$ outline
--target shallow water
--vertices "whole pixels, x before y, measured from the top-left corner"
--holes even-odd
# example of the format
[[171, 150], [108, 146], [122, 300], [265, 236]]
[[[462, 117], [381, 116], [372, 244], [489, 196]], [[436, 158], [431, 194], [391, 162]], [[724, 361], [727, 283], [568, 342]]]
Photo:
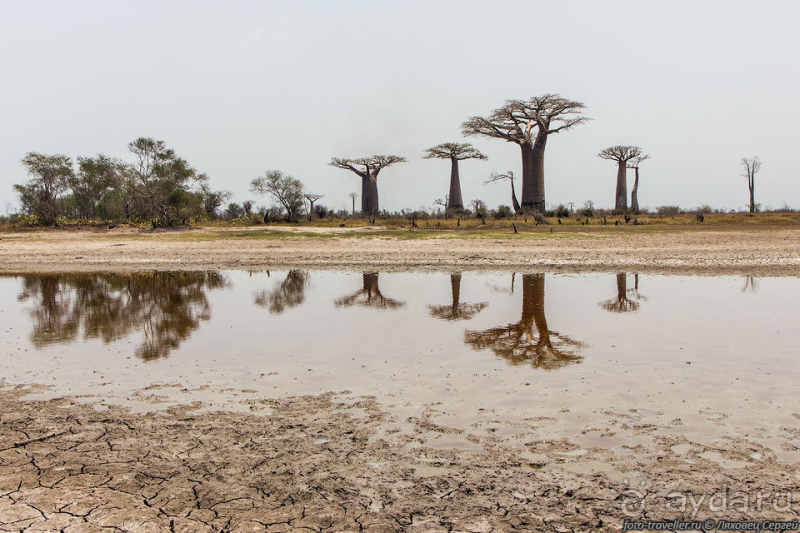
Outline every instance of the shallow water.
[[668, 434], [706, 445], [742, 437], [766, 447], [784, 461], [800, 461], [800, 394], [797, 390], [799, 333], [796, 303], [800, 280], [792, 278], [692, 277], [625, 274], [367, 273], [292, 270], [264, 272], [184, 272], [180, 273], [27, 275], [0, 278], [0, 374], [8, 384], [41, 383], [51, 388], [30, 398], [82, 395], [101, 406], [117, 402], [141, 411], [199, 400], [214, 408], [261, 411], [257, 398], [344, 391], [344, 399], [373, 394], [393, 416], [385, 431], [409, 431], [426, 444], [477, 450], [489, 444], [514, 446], [534, 440], [568, 439], [577, 446], [607, 448], [619, 454]]

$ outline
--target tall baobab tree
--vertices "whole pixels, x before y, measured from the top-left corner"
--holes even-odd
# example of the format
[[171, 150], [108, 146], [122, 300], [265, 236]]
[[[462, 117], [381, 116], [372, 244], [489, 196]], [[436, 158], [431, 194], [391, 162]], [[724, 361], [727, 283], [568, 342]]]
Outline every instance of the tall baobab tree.
[[524, 274], [522, 282], [522, 315], [519, 322], [482, 331], [465, 331], [465, 343], [477, 350], [490, 349], [497, 355], [516, 365], [528, 362], [536, 368], [542, 368], [546, 370], [553, 370], [581, 361], [582, 357], [577, 352], [584, 344], [549, 329], [545, 314], [545, 274]]
[[348, 197], [350, 197], [352, 201], [352, 215], [355, 215], [355, 202], [358, 195], [356, 192], [352, 192], [348, 194]]
[[633, 146], [627, 146], [617, 145], [602, 150], [597, 156], [601, 158], [616, 161], [618, 165], [615, 207], [615, 211], [624, 211], [628, 209], [627, 198], [627, 184], [626, 180], [628, 164], [629, 161], [642, 155], [641, 147]]
[[320, 195], [316, 194], [306, 193], [303, 197], [309, 204], [308, 216], [308, 220], [311, 221], [313, 216], [314, 203], [320, 199], [324, 197], [324, 195]]
[[335, 306], [342, 307], [361, 306], [382, 309], [396, 309], [405, 306], [405, 302], [386, 297], [381, 292], [378, 285], [378, 273], [374, 272], [363, 273], [363, 288], [347, 296], [342, 297], [334, 301]]
[[466, 303], [460, 302], [460, 290], [462, 273], [451, 273], [451, 285], [452, 301], [450, 305], [428, 306], [430, 313], [433, 317], [448, 321], [467, 320], [472, 318], [481, 311], [488, 306], [488, 302], [470, 303]]
[[362, 178], [362, 215], [375, 216], [379, 213], [379, 206], [377, 180], [379, 174], [381, 170], [393, 164], [408, 161], [404, 157], [393, 155], [374, 155], [374, 156], [356, 159], [334, 158], [333, 157], [329, 165], [334, 167], [352, 171]]
[[636, 213], [640, 211], [638, 200], [639, 172], [639, 165], [645, 160], [649, 159], [649, 155], [644, 154], [630, 160], [627, 167], [635, 170], [635, 179], [631, 194], [631, 203], [630, 207], [633, 212]]
[[472, 117], [462, 125], [462, 134], [470, 136], [483, 136], [502, 139], [520, 145], [522, 160], [522, 208], [543, 213], [545, 209], [544, 164], [544, 155], [548, 136], [584, 123], [589, 119], [582, 115], [584, 104], [564, 98], [556, 94], [547, 94], [542, 96], [535, 96], [527, 100], [509, 100], [501, 107], [495, 110], [487, 117]]
[[487, 184], [500, 181], [507, 180], [510, 182], [511, 188], [511, 193], [512, 203], [515, 213], [521, 213], [521, 208], [516, 196], [515, 192], [514, 181], [516, 179], [512, 171], [510, 170], [505, 173], [501, 174], [496, 172], [491, 174], [487, 180], [483, 183]]
[[[628, 298], [626, 287], [627, 278], [625, 273], [618, 273], [616, 277], [617, 285], [617, 297], [612, 299], [601, 302], [600, 305], [607, 311], [615, 313], [637, 312], [640, 306], [639, 303]], [[638, 274], [635, 279], [636, 282], [634, 295], [641, 298], [638, 294]]]
[[467, 159], [474, 159], [485, 160], [488, 158], [469, 143], [443, 143], [426, 150], [427, 154], [423, 159], [430, 159], [435, 158], [451, 160], [451, 172], [448, 202], [446, 209], [464, 209], [460, 182], [458, 162]]
[[761, 169], [761, 162], [759, 156], [755, 156], [752, 158], [742, 158], [741, 163], [745, 170], [745, 173], [741, 175], [747, 178], [749, 191], [749, 212], [753, 214], [756, 210], [756, 206], [754, 198], [754, 182], [755, 174]]

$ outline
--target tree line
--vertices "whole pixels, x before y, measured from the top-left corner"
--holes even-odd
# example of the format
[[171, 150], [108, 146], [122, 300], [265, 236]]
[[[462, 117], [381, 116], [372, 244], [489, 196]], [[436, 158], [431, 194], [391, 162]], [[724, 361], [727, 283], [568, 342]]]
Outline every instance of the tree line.
[[[22, 161], [30, 177], [26, 183], [15, 185], [23, 213], [46, 225], [57, 224], [59, 218], [148, 221], [154, 226], [169, 226], [204, 218], [251, 216], [254, 202], [232, 203], [221, 214], [218, 210], [231, 196], [230, 192], [211, 190], [208, 175], [198, 172], [161, 141], [143, 137], [129, 143], [130, 160], [124, 161], [103, 155], [77, 158], [77, 166], [69, 156], [28, 153]], [[570, 130], [591, 120], [584, 115], [585, 104], [554, 94], [546, 94], [525, 100], [509, 100], [485, 116], [472, 116], [461, 125], [462, 135], [502, 140], [519, 146], [521, 158], [521, 201], [517, 199], [514, 172], [492, 173], [485, 183], [510, 182], [512, 212], [528, 214], [543, 222], [546, 209], [544, 152], [551, 136]], [[297, 220], [302, 214], [323, 216], [328, 212], [324, 206], [314, 204], [323, 196], [309, 192], [300, 181], [278, 170], [271, 170], [251, 181], [250, 192], [271, 198], [276, 207], [261, 209], [259, 214], [266, 222], [280, 213], [289, 221]], [[639, 166], [650, 157], [637, 146], [617, 145], [601, 150], [597, 157], [617, 162], [614, 211], [618, 214], [639, 213]], [[378, 177], [383, 169], [408, 160], [400, 155], [375, 155], [361, 158], [333, 157], [328, 165], [355, 173], [361, 180], [361, 215], [373, 219], [380, 214]], [[468, 159], [486, 160], [487, 156], [469, 143], [445, 142], [427, 149], [423, 158], [450, 160], [449, 194], [436, 202], [447, 213], [459, 213], [465, 210], [459, 174], [459, 163]], [[757, 210], [754, 191], [755, 175], [762, 165], [758, 157], [742, 160], [748, 182], [750, 213]], [[636, 172], [628, 203], [627, 172], [630, 168]], [[474, 200], [474, 212], [486, 209], [482, 201]], [[358, 194], [350, 193], [353, 215]], [[566, 208], [559, 206], [563, 216]]]

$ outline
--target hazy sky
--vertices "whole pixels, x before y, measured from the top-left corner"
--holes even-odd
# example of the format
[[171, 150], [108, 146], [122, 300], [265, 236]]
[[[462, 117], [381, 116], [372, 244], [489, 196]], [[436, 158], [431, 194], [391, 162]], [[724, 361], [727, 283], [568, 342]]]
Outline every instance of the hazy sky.
[[[403, 155], [410, 161], [385, 170], [378, 179], [382, 209], [429, 206], [448, 191], [449, 162], [421, 159], [424, 149], [442, 142], [463, 142], [459, 127], [468, 116], [485, 114], [509, 99], [554, 92], [585, 103], [592, 122], [550, 138], [545, 162], [547, 204], [592, 201], [599, 206], [613, 206], [616, 165], [595, 155], [610, 144], [636, 144], [653, 157], [641, 167], [640, 204], [652, 207], [667, 204], [740, 208], [748, 202], [746, 180], [740, 177], [740, 158], [759, 154], [764, 163], [756, 184], [756, 201], [772, 207], [800, 205], [800, 101], [800, 1], [545, 2], [423, 1], [384, 2], [302, 1], [17, 2], [0, 0], [0, 201], [17, 204], [11, 185], [26, 179], [19, 162], [27, 151], [81, 155], [102, 153], [127, 159], [127, 143], [142, 135], [163, 140], [200, 171], [210, 174], [212, 187], [233, 191], [236, 202], [250, 198], [249, 181], [269, 169], [280, 169], [302, 180], [329, 208], [349, 207], [348, 193], [361, 190], [356, 175], [326, 165], [332, 156]], [[482, 183], [490, 171], [520, 170], [519, 147], [497, 139], [467, 139], [489, 155], [489, 161], [465, 161], [461, 167], [464, 199], [482, 198], [491, 206], [510, 201], [506, 185]]]

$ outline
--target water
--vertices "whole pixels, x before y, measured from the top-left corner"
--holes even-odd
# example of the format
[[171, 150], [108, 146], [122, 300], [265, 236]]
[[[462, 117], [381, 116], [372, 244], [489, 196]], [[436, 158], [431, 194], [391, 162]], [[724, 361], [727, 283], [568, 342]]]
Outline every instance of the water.
[[[48, 390], [33, 390], [29, 398], [80, 396], [101, 408], [114, 402], [142, 412], [199, 400], [209, 408], [262, 412], [258, 398], [331, 392], [355, 402], [362, 395], [375, 396], [391, 416], [385, 431], [408, 431], [426, 444], [479, 450], [486, 442], [514, 446], [537, 439], [568, 439], [576, 446], [620, 450], [649, 445], [661, 435], [680, 436], [697, 443], [719, 443], [741, 437], [763, 445], [784, 461], [800, 461], [798, 368], [800, 337], [795, 306], [800, 280], [793, 278], [691, 277], [626, 274], [378, 273], [291, 270], [263, 272], [160, 272], [136, 274], [61, 274], [0, 277], [0, 374], [8, 385], [35, 383], [47, 385]], [[481, 447], [467, 437], [481, 435]]]

